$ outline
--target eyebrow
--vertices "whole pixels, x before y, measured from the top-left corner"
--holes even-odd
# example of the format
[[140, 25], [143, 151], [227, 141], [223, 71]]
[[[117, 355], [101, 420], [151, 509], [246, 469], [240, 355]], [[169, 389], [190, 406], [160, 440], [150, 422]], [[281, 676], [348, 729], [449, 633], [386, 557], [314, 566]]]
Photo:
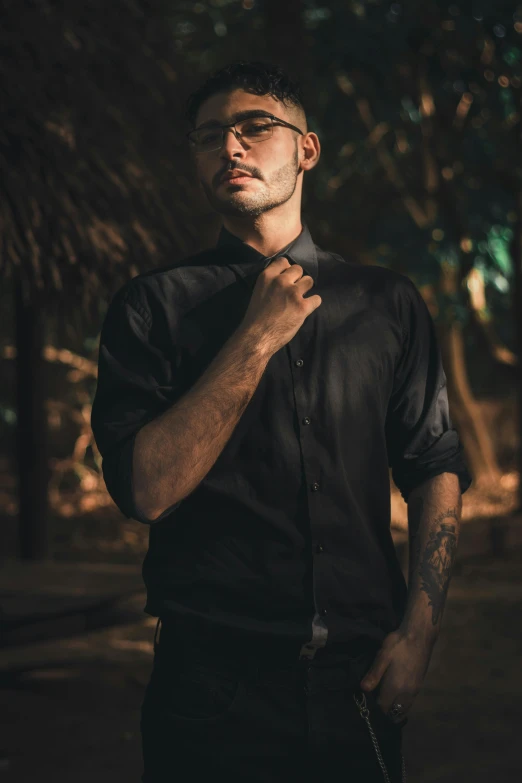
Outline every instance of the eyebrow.
[[[255, 117], [262, 117], [271, 114], [268, 110], [256, 109], [247, 110], [239, 111], [231, 115], [230, 122], [236, 122], [240, 120]], [[223, 124], [216, 119], [211, 119], [198, 126], [198, 128], [213, 127], [217, 127]]]

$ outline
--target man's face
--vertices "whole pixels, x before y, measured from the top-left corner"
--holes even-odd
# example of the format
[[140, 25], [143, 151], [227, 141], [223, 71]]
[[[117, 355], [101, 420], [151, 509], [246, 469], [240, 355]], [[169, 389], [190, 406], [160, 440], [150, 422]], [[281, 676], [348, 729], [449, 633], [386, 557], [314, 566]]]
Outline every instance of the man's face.
[[[232, 132], [227, 131], [221, 150], [194, 154], [197, 174], [210, 204], [220, 214], [230, 216], [249, 216], [256, 217], [288, 201], [292, 196], [296, 188], [299, 169], [299, 141], [301, 137], [297, 132], [285, 127], [274, 125], [272, 137], [265, 141], [251, 144], [238, 141]], [[223, 124], [234, 121], [236, 113], [252, 109], [262, 110], [299, 127], [299, 123], [287, 111], [284, 104], [269, 96], [256, 96], [239, 88], [230, 92], [217, 94], [207, 99], [200, 109], [196, 121], [196, 128], [211, 120]], [[223, 179], [224, 173], [231, 170], [243, 170], [247, 176], [238, 180]]]

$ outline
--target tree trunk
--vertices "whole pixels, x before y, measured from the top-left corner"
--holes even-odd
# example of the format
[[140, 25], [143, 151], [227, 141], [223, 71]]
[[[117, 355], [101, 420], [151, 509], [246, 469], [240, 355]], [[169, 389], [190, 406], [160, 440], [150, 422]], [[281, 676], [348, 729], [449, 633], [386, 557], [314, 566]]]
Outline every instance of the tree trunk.
[[[522, 510], [522, 186], [518, 177], [515, 194], [517, 218], [511, 247], [514, 272], [514, 282], [512, 306], [516, 349], [518, 358], [517, 373], [518, 423], [518, 442], [517, 465], [519, 477], [518, 494], [518, 510]], [[516, 131], [518, 143], [518, 163], [522, 166], [522, 129]], [[522, 111], [522, 97], [519, 105]]]
[[463, 444], [465, 457], [476, 486], [492, 486], [499, 481], [501, 474], [495, 453], [492, 439], [485, 424], [482, 413], [472, 393], [467, 374], [464, 352], [464, 344], [461, 326], [457, 321], [440, 328], [439, 341], [443, 364], [447, 377], [447, 384], [451, 418]]
[[41, 560], [49, 556], [47, 492], [49, 480], [46, 443], [47, 421], [45, 406], [43, 346], [44, 342], [44, 333], [41, 304], [41, 295], [32, 288], [30, 295], [24, 296], [20, 280], [16, 279], [14, 287], [15, 307], [16, 379], [17, 431], [16, 435], [19, 509], [18, 552], [20, 559]]

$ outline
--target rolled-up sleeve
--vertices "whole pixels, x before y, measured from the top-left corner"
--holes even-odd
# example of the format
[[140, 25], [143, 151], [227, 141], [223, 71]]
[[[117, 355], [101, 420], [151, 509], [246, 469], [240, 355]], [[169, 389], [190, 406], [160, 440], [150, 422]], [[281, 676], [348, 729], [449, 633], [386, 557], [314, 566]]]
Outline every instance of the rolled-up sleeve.
[[430, 478], [445, 472], [457, 473], [462, 494], [468, 489], [472, 480], [464, 460], [462, 445], [450, 417], [445, 374], [442, 363], [433, 320], [420, 293], [411, 281], [405, 281], [402, 296], [403, 330], [403, 349], [396, 368], [392, 393], [389, 401], [386, 425], [386, 436], [389, 462], [394, 482], [406, 501], [414, 488]]
[[135, 437], [141, 428], [168, 408], [173, 401], [172, 357], [152, 339], [152, 313], [131, 283], [125, 285], [114, 297], [109, 306], [103, 325], [100, 338], [97, 387], [91, 411], [91, 426], [96, 443], [102, 457], [102, 471], [108, 492], [122, 513], [145, 524], [157, 523], [177, 508], [182, 500], [167, 509], [158, 518], [151, 520], [136, 506], [133, 484], [133, 453]]

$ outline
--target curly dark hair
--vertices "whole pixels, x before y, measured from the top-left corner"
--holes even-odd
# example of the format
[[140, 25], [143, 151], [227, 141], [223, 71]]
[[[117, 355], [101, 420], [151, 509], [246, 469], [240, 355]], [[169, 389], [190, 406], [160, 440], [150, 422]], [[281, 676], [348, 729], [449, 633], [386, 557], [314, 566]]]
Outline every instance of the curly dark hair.
[[194, 127], [199, 109], [206, 100], [216, 93], [238, 88], [257, 95], [269, 95], [280, 101], [286, 106], [290, 105], [300, 108], [304, 113], [302, 88], [295, 79], [291, 78], [282, 68], [274, 64], [255, 61], [236, 61], [212, 73], [204, 83], [190, 95], [186, 102], [186, 115], [191, 127]]

